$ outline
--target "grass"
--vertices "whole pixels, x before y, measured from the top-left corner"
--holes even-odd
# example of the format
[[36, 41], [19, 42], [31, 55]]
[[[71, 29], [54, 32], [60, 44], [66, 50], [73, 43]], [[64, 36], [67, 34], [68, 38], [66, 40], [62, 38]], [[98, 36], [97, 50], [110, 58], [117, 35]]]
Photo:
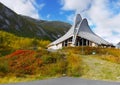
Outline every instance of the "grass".
[[[77, 57], [81, 56], [80, 60], [79, 60], [79, 57], [78, 59], [78, 60], [75, 59], [77, 58], [74, 58], [75, 54], [73, 55], [70, 54], [69, 59], [68, 57], [69, 62], [67, 63], [69, 63], [67, 67], [67, 74], [68, 76], [79, 77], [88, 79], [99, 80], [115, 81], [120, 81], [120, 64], [115, 63], [108, 61], [98, 58], [100, 56], [98, 55], [78, 55]], [[55, 72], [61, 68], [58, 67], [61, 67], [58, 65], [62, 65], [60, 63], [55, 65], [56, 64], [48, 65], [52, 68], [50, 70], [49, 68], [49, 72], [51, 73], [47, 73], [50, 75], [44, 75], [38, 74], [34, 75], [30, 75], [23, 77], [7, 76], [9, 77], [0, 78], [0, 83], [11, 83], [24, 82], [38, 80], [46, 79], [51, 78], [61, 77], [63, 75], [59, 74], [55, 75]], [[77, 61], [80, 61], [81, 61], [82, 58], [82, 65], [81, 66], [81, 62], [74, 63]], [[80, 74], [78, 70], [76, 73], [76, 69], [80, 69]], [[55, 66], [59, 68], [57, 68], [53, 68], [54, 67], [55, 67]], [[79, 64], [80, 66], [82, 68], [79, 68]], [[71, 62], [73, 63], [70, 63]]]
[[[36, 50], [18, 50], [6, 56], [6, 58], [2, 57], [0, 59], [0, 83], [11, 83], [29, 81], [38, 80], [50, 78], [54, 78], [63, 76], [63, 73], [65, 76], [78, 77], [90, 79], [99, 80], [120, 81], [120, 66], [119, 61], [115, 61], [120, 58], [118, 53], [119, 53], [120, 50], [114, 49], [89, 48], [85, 47], [87, 48], [84, 48], [85, 53], [81, 55], [81, 48], [67, 48], [60, 50], [57, 52], [48, 52], [48, 51], [44, 49]], [[92, 55], [93, 50], [96, 50], [96, 54]], [[6, 64], [3, 64], [3, 60], [4, 62]], [[7, 61], [6, 59], [7, 57]]]
[[25, 82], [33, 81], [38, 80], [42, 80], [47, 79], [61, 77], [59, 76], [53, 76], [55, 77], [47, 76], [42, 76], [39, 74], [35, 75], [29, 75], [25, 77], [18, 77], [20, 78], [13, 76], [7, 76], [3, 78], [0, 78], [0, 84], [12, 83]]
[[98, 59], [99, 55], [94, 55], [96, 56], [92, 55], [87, 55], [89, 56], [83, 56], [82, 59], [84, 63], [83, 66], [83, 75], [80, 77], [84, 78], [98, 80], [105, 80], [116, 81], [120, 81], [120, 64], [110, 62], [110, 61], [103, 60], [99, 58]]
[[67, 72], [66, 72], [68, 76], [80, 77], [81, 76], [81, 72], [82, 68], [81, 70], [82, 61], [81, 57], [75, 54], [69, 54], [67, 58]]

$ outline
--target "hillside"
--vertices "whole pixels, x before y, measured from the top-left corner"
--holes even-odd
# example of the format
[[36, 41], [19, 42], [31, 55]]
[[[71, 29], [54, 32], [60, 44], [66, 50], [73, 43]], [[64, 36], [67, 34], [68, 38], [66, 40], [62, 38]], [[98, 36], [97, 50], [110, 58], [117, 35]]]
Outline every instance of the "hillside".
[[[56, 21], [52, 21], [38, 20], [28, 17], [16, 14], [16, 13], [7, 7], [5, 6], [1, 3], [0, 4], [0, 11], [1, 9], [0, 14], [0, 30], [3, 30], [14, 34], [18, 36], [29, 37], [35, 37], [41, 39], [54, 40], [61, 36], [66, 32], [68, 31], [68, 29], [72, 26], [69, 24], [64, 22]], [[57, 32], [60, 31], [59, 33]]]
[[[118, 49], [106, 48], [100, 48], [98, 49], [90, 47], [84, 48], [84, 50], [85, 51], [86, 51], [84, 55], [80, 53], [80, 49], [82, 48], [67, 48], [60, 50], [57, 52], [48, 52], [48, 51], [43, 49], [33, 50], [28, 49], [26, 50], [22, 49], [16, 50], [9, 54], [4, 57], [0, 57], [0, 83], [11, 83], [27, 81], [31, 81], [40, 79], [53, 78], [65, 76], [73, 77], [88, 78], [86, 79], [98, 80], [117, 81], [119, 82], [120, 80], [120, 60], [119, 62], [120, 58], [119, 56], [116, 56], [120, 53], [120, 50]], [[96, 50], [96, 54], [90, 54], [94, 49], [95, 52]], [[91, 51], [89, 54], [89, 50], [91, 50]]]
[[40, 48], [46, 48], [46, 46], [51, 42], [47, 40], [41, 40], [34, 38], [19, 37], [11, 33], [6, 32], [2, 31], [0, 31], [0, 57], [3, 56], [4, 56], [12, 52], [17, 49], [32, 49], [37, 48], [35, 49]]

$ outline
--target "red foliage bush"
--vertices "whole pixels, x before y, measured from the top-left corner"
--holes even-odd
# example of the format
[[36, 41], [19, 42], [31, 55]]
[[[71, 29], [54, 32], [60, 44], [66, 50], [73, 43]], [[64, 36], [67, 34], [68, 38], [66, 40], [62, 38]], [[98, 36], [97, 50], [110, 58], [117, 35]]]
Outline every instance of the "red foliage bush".
[[8, 58], [10, 58], [16, 56], [23, 55], [23, 56], [27, 54], [34, 54], [35, 52], [31, 50], [18, 50], [16, 51], [11, 54], [6, 56]]
[[11, 54], [7, 56], [6, 55], [6, 59], [10, 60], [9, 61], [9, 66], [10, 72], [18, 74], [35, 74], [39, 68], [42, 64], [42, 60], [38, 57], [36, 57], [36, 52], [31, 50], [18, 50], [16, 51]]

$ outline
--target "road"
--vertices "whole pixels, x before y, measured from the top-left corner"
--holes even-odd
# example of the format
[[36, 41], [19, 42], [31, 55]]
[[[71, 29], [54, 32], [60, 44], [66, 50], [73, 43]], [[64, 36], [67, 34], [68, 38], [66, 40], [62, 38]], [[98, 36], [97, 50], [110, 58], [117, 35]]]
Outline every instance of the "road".
[[78, 78], [64, 77], [60, 78], [53, 79], [43, 80], [38, 81], [26, 82], [22, 83], [10, 84], [0, 84], [1, 85], [120, 85], [120, 82], [109, 82], [105, 81], [93, 80], [89, 80]]

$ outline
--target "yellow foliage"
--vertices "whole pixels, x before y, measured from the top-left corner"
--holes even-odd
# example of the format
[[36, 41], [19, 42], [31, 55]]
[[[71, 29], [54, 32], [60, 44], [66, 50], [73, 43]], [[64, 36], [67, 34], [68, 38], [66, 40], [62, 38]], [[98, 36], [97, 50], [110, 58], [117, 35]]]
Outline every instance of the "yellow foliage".
[[19, 37], [13, 34], [7, 32], [1, 31], [0, 32], [0, 46], [4, 46], [13, 48], [14, 49], [24, 49], [22, 48], [27, 49], [38, 47], [46, 48], [46, 46], [51, 42], [47, 40], [42, 40], [33, 38]]
[[69, 54], [67, 57], [67, 73], [70, 77], [71, 75], [76, 76], [80, 76], [81, 74], [81, 67], [82, 61], [79, 55], [78, 57], [76, 54]]

